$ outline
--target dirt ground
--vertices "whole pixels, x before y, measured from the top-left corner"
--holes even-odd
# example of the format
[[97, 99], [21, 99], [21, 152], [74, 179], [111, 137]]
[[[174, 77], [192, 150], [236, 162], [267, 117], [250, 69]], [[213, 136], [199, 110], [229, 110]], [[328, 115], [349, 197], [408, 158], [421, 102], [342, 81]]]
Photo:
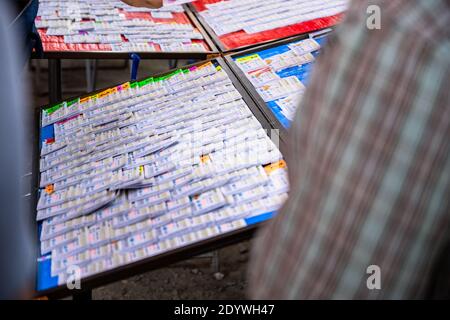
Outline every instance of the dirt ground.
[[[249, 243], [245, 242], [219, 250], [219, 274], [213, 268], [211, 256], [195, 258], [177, 263], [170, 266], [142, 274], [93, 290], [93, 299], [245, 299], [246, 277]], [[78, 96], [86, 92], [87, 88], [85, 60], [65, 60], [63, 63], [62, 82], [63, 98]], [[129, 65], [122, 60], [117, 61], [103, 60], [97, 63], [97, 73], [96, 88], [99, 89], [128, 81], [130, 76]], [[30, 85], [33, 98], [30, 104], [34, 107], [40, 107], [48, 104], [48, 83], [47, 64], [45, 60], [40, 62], [34, 61], [29, 69], [29, 79], [33, 79]], [[138, 78], [144, 77], [170, 69], [168, 61], [157, 60], [141, 62]], [[180, 66], [188, 61], [178, 61]]]
[[236, 245], [219, 250], [219, 266], [220, 264], [219, 276], [213, 269], [211, 263], [211, 258], [207, 257], [203, 258], [196, 258], [180, 262], [171, 266], [149, 272], [105, 286], [93, 291], [93, 299], [100, 299], [219, 299], [244, 299], [245, 295], [246, 283], [245, 276], [248, 257], [248, 243]]

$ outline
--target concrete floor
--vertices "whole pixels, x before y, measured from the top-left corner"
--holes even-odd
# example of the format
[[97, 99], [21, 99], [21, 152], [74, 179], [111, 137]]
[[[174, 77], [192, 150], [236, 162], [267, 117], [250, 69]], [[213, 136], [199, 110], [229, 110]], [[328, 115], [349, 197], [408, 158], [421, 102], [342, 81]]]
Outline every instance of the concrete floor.
[[[240, 244], [232, 246], [219, 250], [220, 272], [218, 276], [212, 267], [210, 258], [195, 258], [129, 278], [94, 290], [93, 299], [245, 299], [246, 275], [249, 243], [245, 242]], [[64, 60], [63, 65], [62, 79], [63, 99], [77, 96], [86, 92], [85, 60]], [[98, 62], [96, 88], [99, 89], [128, 81], [130, 76], [130, 70], [123, 60], [117, 61], [103, 60]], [[32, 81], [30, 85], [33, 97], [31, 105], [35, 107], [43, 106], [48, 104], [48, 78], [46, 61], [40, 61], [38, 69], [37, 61], [33, 61], [29, 71]], [[156, 73], [165, 71], [169, 69], [168, 61], [158, 60], [141, 62], [138, 78], [142, 78]], [[180, 66], [187, 61], [179, 61]]]

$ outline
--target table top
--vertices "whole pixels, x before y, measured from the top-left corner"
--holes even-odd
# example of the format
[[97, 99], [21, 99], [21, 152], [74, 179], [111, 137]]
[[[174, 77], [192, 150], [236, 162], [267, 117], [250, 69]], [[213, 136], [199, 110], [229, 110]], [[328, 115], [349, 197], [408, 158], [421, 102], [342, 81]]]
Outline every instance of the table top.
[[248, 49], [252, 47], [270, 43], [270, 42], [308, 33], [332, 27], [340, 23], [343, 17], [343, 13], [334, 14], [330, 16], [318, 18], [294, 24], [265, 31], [253, 33], [247, 33], [242, 30], [237, 31], [218, 36], [203, 18], [200, 13], [207, 9], [207, 5], [217, 3], [224, 0], [198, 0], [188, 5], [195, 14], [203, 26], [215, 43], [221, 52], [228, 53]]
[[[183, 5], [184, 12], [173, 12], [171, 18], [153, 18], [149, 12], [122, 12], [126, 19], [136, 19], [165, 24], [177, 23], [190, 25], [203, 36], [203, 39], [192, 40], [192, 43], [202, 46], [203, 50], [189, 51], [163, 51], [158, 44], [154, 44], [152, 51], [143, 51], [138, 49], [131, 51], [114, 51], [112, 45], [99, 43], [71, 44], [64, 43], [64, 36], [46, 35], [47, 29], [38, 29], [43, 45], [44, 53], [42, 58], [47, 59], [128, 59], [131, 53], [137, 53], [141, 58], [150, 59], [208, 59], [217, 55], [218, 51], [214, 43], [187, 5]], [[36, 21], [38, 22], [41, 18], [37, 16]], [[125, 44], [129, 41], [125, 39]], [[31, 57], [37, 58], [35, 55]]]
[[[83, 280], [82, 285], [85, 290], [90, 289], [129, 277], [139, 273], [166, 266], [171, 263], [185, 259], [235, 243], [245, 240], [251, 237], [256, 229], [265, 221], [273, 216], [275, 212], [269, 212], [246, 219], [244, 227], [232, 231], [219, 234], [213, 237], [196, 242], [153, 256], [103, 272], [89, 276]], [[41, 257], [38, 262], [37, 267], [36, 282], [40, 290], [36, 290], [36, 296], [46, 295], [52, 297], [59, 297], [75, 293], [70, 290], [64, 285], [58, 285], [57, 281], [51, 277], [50, 272], [51, 261], [49, 257], [42, 259]], [[253, 114], [263, 127], [269, 129], [271, 126], [266, 118], [242, 86], [225, 61], [219, 57], [211, 60], [224, 70], [243, 99]], [[39, 171], [38, 167], [39, 160], [38, 151], [35, 155], [34, 183], [38, 187]], [[42, 139], [49, 138], [49, 132], [43, 129], [37, 136], [36, 144], [39, 144]], [[185, 69], [202, 65], [205, 61], [189, 66], [180, 69]], [[283, 152], [285, 148], [285, 144], [281, 141], [280, 150]], [[38, 126], [41, 127], [40, 123], [41, 113], [37, 115]], [[172, 72], [168, 72], [157, 76], [169, 75]], [[44, 106], [41, 110], [47, 109], [50, 106]], [[33, 209], [33, 216], [37, 212]], [[37, 193], [35, 200], [37, 204]], [[40, 257], [38, 251], [36, 256]], [[104, 89], [97, 92], [104, 92]], [[38, 223], [36, 228], [40, 228]], [[94, 93], [89, 94], [91, 97]]]

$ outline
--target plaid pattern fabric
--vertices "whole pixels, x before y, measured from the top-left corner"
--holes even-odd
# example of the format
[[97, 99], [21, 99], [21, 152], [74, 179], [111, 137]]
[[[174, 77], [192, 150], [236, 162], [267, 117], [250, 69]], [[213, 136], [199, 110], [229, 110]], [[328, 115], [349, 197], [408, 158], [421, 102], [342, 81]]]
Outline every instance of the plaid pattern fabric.
[[[264, 299], [398, 299], [423, 297], [435, 258], [449, 236], [450, 226], [450, 44], [449, 40], [450, 2], [435, 0], [388, 0], [384, 1], [353, 1], [344, 22], [330, 40], [318, 62], [305, 98], [295, 117], [290, 133], [287, 158], [291, 188], [290, 197], [278, 214], [260, 233], [255, 242], [249, 269], [249, 297]], [[367, 7], [376, 3], [381, 9], [381, 30], [370, 30], [366, 27]], [[366, 283], [369, 276], [366, 271], [370, 264], [381, 268], [381, 290], [369, 290]]]

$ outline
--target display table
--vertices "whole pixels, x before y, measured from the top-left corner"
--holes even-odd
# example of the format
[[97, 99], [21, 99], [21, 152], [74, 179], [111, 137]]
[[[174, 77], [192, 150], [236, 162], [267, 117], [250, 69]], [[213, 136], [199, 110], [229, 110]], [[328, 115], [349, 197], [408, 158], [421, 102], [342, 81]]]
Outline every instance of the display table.
[[[44, 52], [42, 58], [48, 60], [49, 87], [49, 92], [50, 102], [54, 103], [62, 99], [61, 86], [61, 60], [66, 59], [88, 59], [92, 60], [105, 59], [130, 59], [134, 58], [141, 59], [193, 59], [200, 60], [212, 58], [218, 55], [218, 51], [208, 34], [191, 11], [188, 6], [183, 5], [184, 12], [178, 12], [173, 14], [171, 18], [153, 18], [149, 12], [135, 12], [133, 11], [120, 13], [125, 17], [126, 21], [142, 21], [150, 23], [161, 23], [161, 25], [169, 25], [175, 23], [182, 25], [191, 26], [194, 30], [200, 34], [202, 39], [192, 40], [193, 42], [202, 46], [202, 50], [178, 51], [174, 50], [166, 51], [157, 44], [153, 45], [151, 50], [143, 50], [138, 47], [133, 50], [122, 49], [117, 51], [114, 46], [110, 44], [87, 43], [83, 44], [65, 44], [65, 36], [51, 35], [47, 34], [49, 28], [37, 28], [42, 39]], [[42, 24], [42, 17], [38, 16], [36, 20], [38, 27]], [[45, 9], [41, 3], [40, 12]], [[122, 43], [129, 43], [127, 40]], [[79, 31], [81, 35], [84, 31]], [[38, 58], [35, 54], [33, 58]]]

